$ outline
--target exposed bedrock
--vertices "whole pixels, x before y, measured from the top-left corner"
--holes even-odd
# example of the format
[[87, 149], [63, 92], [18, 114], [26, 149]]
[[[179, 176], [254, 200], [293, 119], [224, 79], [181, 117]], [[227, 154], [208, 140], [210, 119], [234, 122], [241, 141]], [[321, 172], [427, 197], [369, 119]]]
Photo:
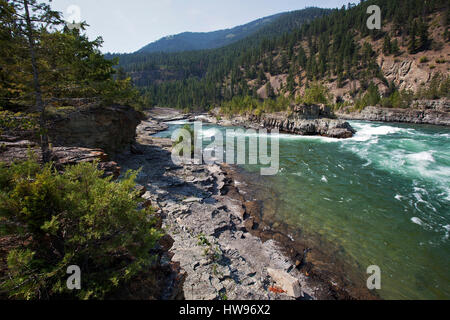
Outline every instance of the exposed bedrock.
[[402, 109], [388, 108], [384, 108], [372, 106], [367, 107], [360, 112], [348, 112], [342, 111], [336, 114], [340, 119], [351, 120], [381, 121], [384, 122], [399, 122], [419, 124], [429, 124], [450, 126], [450, 100], [421, 100], [414, 103], [414, 108]]
[[113, 154], [121, 151], [132, 143], [135, 139], [137, 127], [143, 119], [144, 115], [130, 107], [114, 105], [106, 107], [93, 107], [77, 110], [68, 114], [60, 114], [51, 117], [50, 122], [49, 134], [52, 145], [55, 146], [95, 148], [100, 148], [109, 154]]
[[282, 132], [300, 135], [317, 135], [335, 138], [350, 138], [357, 132], [351, 127], [349, 123], [342, 120], [333, 119], [334, 116], [329, 108], [323, 105], [302, 105], [294, 107], [292, 112], [283, 112], [264, 114], [258, 116], [254, 115], [245, 116], [242, 120], [242, 124], [246, 126], [255, 127], [262, 127], [268, 129], [277, 129]]

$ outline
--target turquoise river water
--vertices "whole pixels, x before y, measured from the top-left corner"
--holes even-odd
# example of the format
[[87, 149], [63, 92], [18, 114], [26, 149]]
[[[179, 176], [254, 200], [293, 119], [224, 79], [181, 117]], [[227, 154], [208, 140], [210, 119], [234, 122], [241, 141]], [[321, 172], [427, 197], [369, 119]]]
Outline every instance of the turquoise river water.
[[[384, 299], [450, 299], [450, 129], [446, 127], [375, 123], [352, 121], [351, 125], [358, 131], [352, 139], [341, 140], [319, 137], [308, 137], [280, 134], [280, 172], [274, 176], [259, 176], [259, 165], [247, 165], [240, 168], [254, 178], [251, 183], [271, 192], [262, 196], [267, 206], [274, 208], [278, 218], [293, 227], [302, 228], [342, 247], [346, 254], [365, 268], [371, 265], [379, 265], [382, 273], [382, 289], [378, 292]], [[181, 122], [173, 122], [168, 130], [157, 135], [163, 137], [170, 137], [174, 129], [180, 126]], [[203, 128], [206, 134], [215, 128], [224, 132], [224, 128], [208, 125]]]

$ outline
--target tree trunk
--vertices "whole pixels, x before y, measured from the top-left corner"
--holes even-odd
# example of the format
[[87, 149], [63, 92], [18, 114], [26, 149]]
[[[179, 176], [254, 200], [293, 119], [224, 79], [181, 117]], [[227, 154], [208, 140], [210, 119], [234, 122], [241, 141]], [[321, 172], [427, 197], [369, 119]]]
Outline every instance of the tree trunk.
[[51, 158], [51, 152], [49, 147], [49, 143], [46, 125], [45, 112], [45, 105], [42, 98], [42, 92], [39, 79], [39, 73], [36, 58], [36, 53], [35, 49], [33, 32], [33, 28], [29, 12], [28, 1], [24, 0], [24, 6], [26, 18], [27, 28], [27, 35], [29, 46], [31, 58], [32, 67], [33, 71], [33, 80], [36, 99], [36, 105], [37, 109], [40, 114], [40, 118], [39, 122], [42, 157], [43, 163], [48, 163]]

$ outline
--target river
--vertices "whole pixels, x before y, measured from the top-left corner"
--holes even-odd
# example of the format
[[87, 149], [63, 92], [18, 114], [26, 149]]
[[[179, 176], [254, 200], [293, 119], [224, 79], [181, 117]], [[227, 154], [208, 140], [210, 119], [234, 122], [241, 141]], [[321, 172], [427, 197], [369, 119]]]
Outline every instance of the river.
[[[352, 139], [340, 140], [322, 137], [309, 137], [280, 134], [280, 172], [274, 176], [259, 176], [260, 165], [248, 165], [239, 167], [244, 183], [250, 190], [257, 190], [252, 196], [263, 201], [265, 218], [287, 223], [293, 228], [301, 228], [305, 234], [322, 238], [343, 251], [334, 253], [356, 262], [355, 271], [363, 274], [368, 266], [375, 265], [380, 266], [382, 288], [378, 293], [383, 299], [450, 299], [450, 129], [446, 127], [352, 121], [351, 125], [358, 131]], [[183, 122], [170, 123], [169, 130], [156, 135], [163, 137], [170, 137], [174, 129], [178, 128]], [[202, 129], [207, 132], [214, 128], [224, 131], [221, 127], [207, 125]]]

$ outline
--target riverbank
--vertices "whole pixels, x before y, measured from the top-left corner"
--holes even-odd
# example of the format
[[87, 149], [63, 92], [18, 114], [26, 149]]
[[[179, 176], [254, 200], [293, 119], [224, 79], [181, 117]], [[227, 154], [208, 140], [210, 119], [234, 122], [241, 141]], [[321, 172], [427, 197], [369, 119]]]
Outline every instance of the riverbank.
[[285, 133], [306, 136], [322, 136], [341, 139], [351, 138], [355, 133], [355, 131], [348, 122], [336, 119], [330, 108], [324, 105], [317, 105], [313, 104], [309, 105], [304, 104], [291, 107], [291, 111], [287, 111], [268, 113], [262, 113], [258, 115], [251, 113], [231, 115], [226, 116], [220, 113], [220, 109], [214, 109], [210, 114], [197, 117], [199, 120], [224, 126], [239, 126], [252, 129], [264, 129], [271, 130], [275, 129], [280, 132]]
[[370, 106], [359, 112], [348, 112], [344, 110], [335, 111], [336, 116], [340, 119], [347, 120], [361, 120], [368, 121], [391, 122], [421, 124], [430, 124], [435, 125], [450, 126], [450, 100], [446, 99], [439, 100], [422, 100], [413, 102], [414, 107], [406, 109], [385, 108]]
[[[147, 129], [148, 120], [144, 121], [138, 131], [137, 142], [131, 152], [122, 154], [115, 159], [121, 166], [124, 172], [128, 169], [142, 169], [137, 181], [148, 190], [144, 196], [163, 218], [163, 225], [174, 241], [171, 251], [173, 255], [172, 261], [179, 262], [186, 273], [186, 278], [183, 286], [185, 298], [194, 300], [233, 299], [369, 299], [374, 298], [367, 289], [356, 290], [354, 285], [345, 280], [345, 269], [336, 261], [315, 261], [319, 248], [313, 247], [297, 242], [289, 236], [286, 229], [271, 226], [262, 221], [257, 203], [245, 198], [246, 191], [240, 190], [236, 169], [225, 165], [192, 165], [174, 166], [170, 158], [171, 140], [152, 137], [148, 133], [165, 127], [156, 118]], [[293, 277], [287, 280], [298, 280], [302, 294], [298, 297], [279, 292], [279, 286], [269, 274], [269, 268], [274, 269], [279, 275]], [[331, 263], [326, 272], [318, 266]], [[331, 269], [342, 274], [335, 275]]]

